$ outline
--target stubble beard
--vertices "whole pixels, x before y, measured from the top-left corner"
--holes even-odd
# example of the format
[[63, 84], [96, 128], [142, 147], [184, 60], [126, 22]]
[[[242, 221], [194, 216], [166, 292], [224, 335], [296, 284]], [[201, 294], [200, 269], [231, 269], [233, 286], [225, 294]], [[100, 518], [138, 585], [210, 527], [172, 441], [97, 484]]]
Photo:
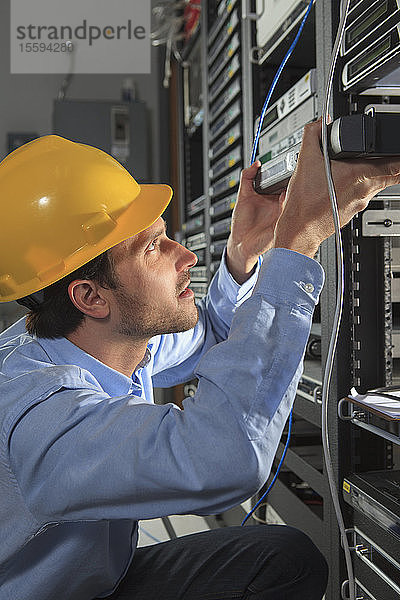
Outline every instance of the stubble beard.
[[165, 306], [164, 311], [152, 304], [144, 303], [132, 294], [128, 294], [121, 290], [114, 292], [118, 302], [120, 317], [116, 332], [121, 335], [142, 339], [149, 339], [157, 335], [183, 332], [191, 329], [197, 324], [199, 317], [198, 309], [194, 302], [189, 305], [189, 301], [185, 301], [185, 305], [179, 311], [179, 306], [172, 315]]

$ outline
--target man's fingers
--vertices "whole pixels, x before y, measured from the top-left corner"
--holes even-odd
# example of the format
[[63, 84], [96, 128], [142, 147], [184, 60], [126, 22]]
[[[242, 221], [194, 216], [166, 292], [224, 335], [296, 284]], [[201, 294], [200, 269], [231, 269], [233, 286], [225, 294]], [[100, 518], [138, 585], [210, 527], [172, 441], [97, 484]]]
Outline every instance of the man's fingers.
[[252, 181], [256, 175], [258, 169], [261, 165], [261, 162], [257, 159], [251, 166], [245, 169], [243, 169], [242, 174], [242, 180], [245, 180]]
[[365, 166], [366, 176], [372, 178], [381, 177], [379, 178], [386, 177], [393, 178], [398, 180], [397, 183], [400, 183], [400, 157], [395, 157], [391, 158], [383, 158], [371, 159], [363, 160], [362, 162]]
[[313, 165], [313, 168], [320, 168], [316, 163], [323, 159], [321, 147], [322, 141], [322, 121], [320, 118], [318, 121], [306, 124], [304, 128], [301, 149], [298, 160], [301, 162], [306, 161], [312, 161]]
[[316, 121], [308, 123], [304, 126], [303, 140], [306, 140], [307, 145], [314, 146], [318, 146], [320, 149], [320, 144], [322, 136], [322, 117]]

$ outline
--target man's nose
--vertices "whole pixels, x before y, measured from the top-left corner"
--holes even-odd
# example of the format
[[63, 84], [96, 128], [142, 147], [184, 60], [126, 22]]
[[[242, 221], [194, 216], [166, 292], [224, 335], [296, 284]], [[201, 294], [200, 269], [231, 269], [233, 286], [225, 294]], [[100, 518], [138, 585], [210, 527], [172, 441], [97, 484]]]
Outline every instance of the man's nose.
[[179, 253], [179, 258], [177, 262], [177, 270], [180, 271], [189, 269], [196, 265], [198, 261], [198, 257], [194, 253], [183, 246], [177, 242]]

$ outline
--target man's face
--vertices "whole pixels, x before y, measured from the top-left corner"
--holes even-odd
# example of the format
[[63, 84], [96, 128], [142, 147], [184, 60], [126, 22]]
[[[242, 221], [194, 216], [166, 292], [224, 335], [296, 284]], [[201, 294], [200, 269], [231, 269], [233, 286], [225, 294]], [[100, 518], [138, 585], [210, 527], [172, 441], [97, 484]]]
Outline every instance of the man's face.
[[165, 221], [160, 217], [151, 227], [112, 248], [112, 254], [116, 274], [121, 284], [113, 293], [118, 315], [114, 326], [116, 333], [143, 339], [166, 333], [175, 333], [193, 328], [198, 320], [198, 311], [195, 305], [193, 292], [186, 289], [190, 282], [189, 269], [197, 263], [197, 256], [167, 236], [165, 230]]

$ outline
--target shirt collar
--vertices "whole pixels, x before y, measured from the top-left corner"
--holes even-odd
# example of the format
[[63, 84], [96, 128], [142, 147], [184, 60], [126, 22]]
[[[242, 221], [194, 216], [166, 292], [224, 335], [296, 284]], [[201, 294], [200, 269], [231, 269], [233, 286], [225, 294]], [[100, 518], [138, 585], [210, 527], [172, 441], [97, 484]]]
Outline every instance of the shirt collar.
[[147, 348], [146, 349], [144, 357], [139, 363], [136, 370], [135, 369], [135, 373], [139, 371], [141, 369], [147, 366], [151, 359], [151, 351], [152, 344], [149, 344]]
[[140, 381], [137, 376], [139, 371], [149, 363], [151, 359], [151, 344], [146, 348], [146, 352], [144, 357], [131, 377], [128, 377], [108, 366], [78, 347], [67, 339], [63, 337], [54, 339], [46, 338], [36, 338], [36, 340], [43, 348], [51, 360], [56, 364], [68, 364], [77, 366], [89, 371], [103, 390], [112, 397], [130, 394]]

